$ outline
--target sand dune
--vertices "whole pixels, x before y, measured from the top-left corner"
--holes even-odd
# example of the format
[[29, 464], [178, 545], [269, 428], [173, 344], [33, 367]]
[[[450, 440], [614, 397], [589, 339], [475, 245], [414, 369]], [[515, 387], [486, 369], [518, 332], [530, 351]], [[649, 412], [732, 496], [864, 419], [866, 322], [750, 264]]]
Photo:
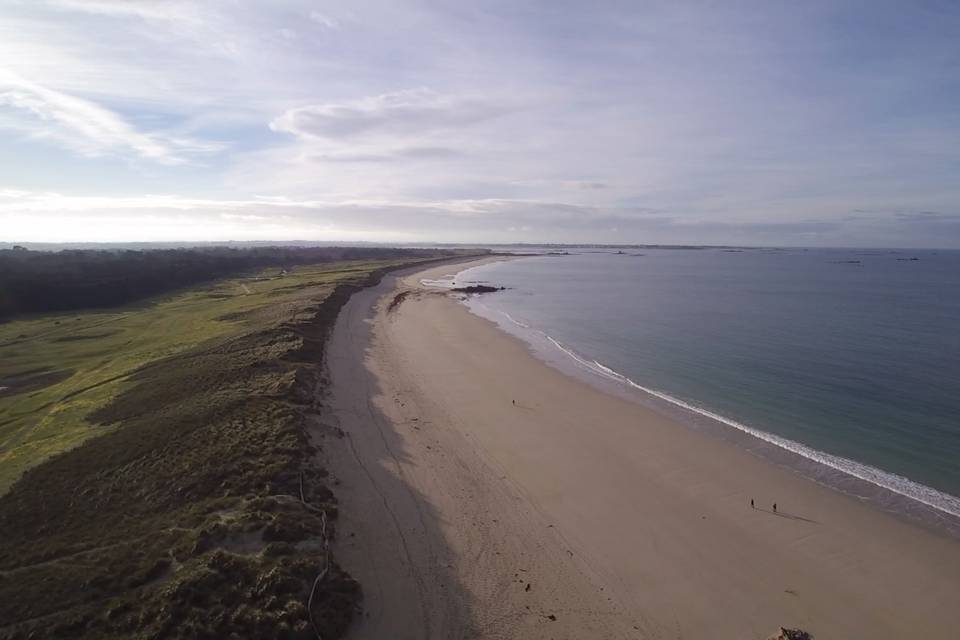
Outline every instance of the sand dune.
[[[417, 282], [458, 270], [447, 266], [396, 279], [355, 296], [340, 318], [328, 354], [333, 387], [330, 416], [347, 435], [327, 451], [344, 506], [336, 557], [366, 587], [366, 615], [356, 629], [355, 637], [616, 638], [764, 638], [782, 625], [808, 629], [821, 638], [886, 638], [953, 637], [960, 603], [960, 543], [879, 512], [634, 402], [605, 393], [538, 362], [525, 346], [441, 293], [423, 291]], [[402, 290], [412, 291], [388, 314], [388, 300]]]

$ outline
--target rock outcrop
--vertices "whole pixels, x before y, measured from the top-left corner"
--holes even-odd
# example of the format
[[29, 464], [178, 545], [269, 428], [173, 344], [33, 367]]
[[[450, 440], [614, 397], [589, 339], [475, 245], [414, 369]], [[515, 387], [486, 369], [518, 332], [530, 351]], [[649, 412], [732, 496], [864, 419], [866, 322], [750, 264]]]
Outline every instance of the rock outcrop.
[[813, 635], [808, 632], [798, 629], [790, 629], [783, 627], [781, 627], [778, 632], [773, 635], [769, 636], [768, 640], [814, 640]]

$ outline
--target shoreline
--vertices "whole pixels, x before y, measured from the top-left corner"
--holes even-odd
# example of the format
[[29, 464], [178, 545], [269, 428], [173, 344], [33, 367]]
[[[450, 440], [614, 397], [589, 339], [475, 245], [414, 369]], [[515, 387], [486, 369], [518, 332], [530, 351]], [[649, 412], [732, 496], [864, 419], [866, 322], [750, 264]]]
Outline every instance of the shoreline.
[[[766, 637], [780, 625], [800, 627], [824, 637], [896, 638], [944, 633], [953, 626], [948, 614], [960, 606], [960, 550], [955, 542], [911, 525], [720, 440], [697, 432], [652, 409], [602, 392], [535, 359], [529, 346], [440, 293], [424, 292], [418, 282], [446, 266], [393, 279], [337, 324], [355, 334], [359, 316], [372, 319], [342, 355], [356, 354], [361, 364], [350, 373], [331, 360], [334, 413], [354, 455], [369, 472], [365, 481], [345, 468], [333, 470], [343, 487], [344, 520], [336, 556], [363, 585], [377, 584], [354, 638], [407, 629], [406, 637], [442, 637], [438, 630], [467, 630], [481, 637], [707, 637]], [[412, 291], [388, 316], [385, 306], [399, 290]], [[542, 568], [529, 585], [516, 568]], [[361, 423], [372, 418], [377, 424], [373, 434]], [[777, 515], [768, 510], [774, 500], [781, 506]], [[749, 509], [751, 496], [761, 508]]]
[[794, 440], [733, 420], [694, 403], [636, 383], [627, 376], [575, 351], [541, 330], [518, 321], [505, 312], [485, 304], [482, 298], [471, 297], [461, 301], [471, 313], [496, 325], [501, 331], [528, 344], [532, 354], [545, 364], [604, 392], [636, 402], [683, 423], [685, 427], [703, 431], [708, 435], [725, 439], [753, 453], [769, 463], [783, 466], [811, 480], [848, 496], [868, 502], [877, 509], [960, 540], [960, 498], [905, 477], [858, 461], [819, 450]]

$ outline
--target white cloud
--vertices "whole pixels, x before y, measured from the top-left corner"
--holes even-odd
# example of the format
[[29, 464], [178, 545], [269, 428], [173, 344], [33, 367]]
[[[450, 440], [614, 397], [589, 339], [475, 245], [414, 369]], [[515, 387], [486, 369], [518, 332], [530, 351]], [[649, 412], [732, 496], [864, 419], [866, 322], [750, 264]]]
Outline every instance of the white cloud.
[[0, 126], [17, 131], [31, 137], [51, 139], [81, 154], [92, 157], [108, 155], [131, 155], [164, 164], [183, 164], [191, 156], [211, 153], [220, 149], [221, 145], [153, 132], [140, 131], [115, 112], [87, 100], [28, 81], [11, 72], [0, 71]]
[[[808, 229], [830, 234], [823, 221], [840, 220], [852, 209], [884, 207], [955, 213], [960, 123], [948, 60], [957, 47], [947, 20], [922, 12], [877, 11], [864, 23], [846, 2], [758, 6], [604, 2], [591, 6], [590, 16], [545, 2], [464, 4], [406, 0], [357, 0], [348, 7], [323, 0], [253, 3], [228, 0], [10, 0], [0, 10], [0, 64], [18, 75], [0, 79], [0, 126], [8, 143], [0, 146], [0, 174], [11, 189], [103, 194], [98, 198], [21, 198], [19, 216], [36, 216], [37, 233], [49, 232], [57, 210], [93, 220], [99, 211], [143, 221], [147, 215], [181, 220], [182, 238], [198, 232], [179, 212], [223, 229], [225, 221], [267, 233], [263, 215], [313, 233], [322, 226], [373, 235], [405, 229], [425, 239], [493, 239], [511, 227], [525, 239], [594, 240], [616, 227], [616, 240], [705, 241], [770, 230], [764, 241]], [[228, 140], [230, 152], [219, 154], [209, 140]], [[931, 216], [913, 216], [923, 228], [934, 228]], [[894, 25], [903, 38], [888, 40], [882, 34]], [[253, 193], [286, 193], [288, 197], [256, 198]], [[158, 191], [176, 195], [124, 197]], [[860, 37], [845, 37], [854, 23]]]
[[48, 4], [54, 8], [69, 11], [86, 13], [115, 18], [135, 18], [143, 20], [165, 22], [171, 25], [186, 25], [199, 26], [203, 21], [200, 3], [177, 0], [49, 0]]
[[147, 20], [156, 20], [180, 23], [191, 23], [195, 24], [201, 21], [198, 3], [171, 0], [52, 0], [48, 3], [54, 7], [63, 9], [107, 16], [127, 17], [131, 16]]
[[371, 135], [410, 137], [419, 136], [454, 127], [464, 126], [493, 118], [503, 113], [506, 109], [478, 100], [443, 95], [425, 88], [420, 88], [383, 94], [345, 102], [320, 103], [289, 109], [270, 123], [271, 129], [310, 139], [340, 140]]
[[709, 244], [808, 244], [812, 237], [826, 245], [850, 246], [852, 238], [868, 239], [870, 245], [880, 246], [910, 230], [914, 239], [901, 245], [923, 246], [960, 231], [960, 214], [904, 210], [860, 211], [840, 219], [824, 216], [777, 222], [761, 219], [685, 215], [638, 206], [587, 206], [555, 201], [492, 198], [432, 200], [349, 199], [298, 199], [285, 196], [256, 196], [249, 199], [190, 198], [176, 195], [117, 196], [83, 196], [0, 188], [0, 241], [15, 242], [262, 239], [269, 240], [355, 240], [389, 242], [470, 241], [476, 242], [539, 241], [563, 242], [588, 232], [598, 242], [620, 242], [639, 237], [644, 242], [681, 243], [692, 234]]
[[310, 19], [319, 24], [329, 29], [338, 29], [340, 26], [338, 22], [328, 15], [315, 10], [310, 13]]
[[151, 194], [139, 196], [81, 196], [69, 195], [56, 192], [35, 192], [22, 190], [0, 189], [0, 212], [46, 212], [69, 211], [84, 212], [149, 210], [170, 209], [184, 211], [212, 211], [239, 210], [250, 207], [275, 207], [279, 208], [316, 207], [326, 203], [320, 201], [291, 200], [285, 197], [260, 197], [248, 200], [193, 198], [170, 194]]

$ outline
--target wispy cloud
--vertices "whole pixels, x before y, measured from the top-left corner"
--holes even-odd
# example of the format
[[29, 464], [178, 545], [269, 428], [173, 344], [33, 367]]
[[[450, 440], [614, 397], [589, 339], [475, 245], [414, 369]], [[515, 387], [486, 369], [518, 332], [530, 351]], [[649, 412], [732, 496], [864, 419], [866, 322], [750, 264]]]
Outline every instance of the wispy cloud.
[[[35, 217], [37, 234], [51, 231], [57, 210], [90, 221], [98, 212], [115, 220], [178, 219], [186, 239], [203, 219], [222, 236], [248, 232], [271, 237], [342, 232], [352, 237], [463, 240], [546, 240], [859, 244], [960, 243], [954, 216], [960, 197], [960, 129], [955, 8], [922, 0], [908, 13], [882, 2], [868, 12], [852, 0], [824, 3], [657, 3], [597, 2], [587, 14], [552, 2], [448, 4], [417, 0], [359, 0], [349, 6], [324, 0], [242, 3], [231, 0], [17, 0], [0, 11], [0, 123], [9, 144], [0, 145], [0, 187], [35, 194], [4, 205], [4, 216]], [[39, 197], [38, 193], [102, 194], [81, 202], [75, 196]], [[265, 200], [257, 192], [287, 196]], [[172, 222], [161, 233], [176, 235]]]
[[412, 146], [387, 149], [380, 153], [335, 152], [314, 154], [307, 157], [311, 159], [322, 162], [343, 163], [371, 163], [406, 162], [420, 160], [450, 159], [462, 156], [463, 152], [454, 148], [430, 146]]
[[95, 157], [111, 154], [130, 155], [164, 164], [179, 164], [187, 162], [189, 157], [219, 151], [222, 145], [159, 133], [141, 131], [114, 112], [87, 100], [42, 86], [0, 69], [0, 126], [37, 139], [49, 139], [86, 156]]
[[49, 4], [54, 7], [67, 10], [83, 12], [108, 16], [132, 16], [147, 20], [158, 20], [168, 22], [198, 24], [202, 21], [197, 3], [172, 0], [50, 0]]
[[310, 139], [339, 140], [372, 135], [411, 137], [423, 136], [454, 127], [460, 127], [492, 118], [504, 112], [504, 107], [490, 104], [480, 100], [443, 95], [425, 88], [420, 88], [377, 95], [351, 101], [313, 104], [289, 109], [270, 123], [271, 129]]
[[317, 10], [312, 10], [309, 15], [310, 19], [316, 23], [321, 25], [329, 29], [336, 29], [340, 27], [340, 25], [338, 21], [328, 15]]

